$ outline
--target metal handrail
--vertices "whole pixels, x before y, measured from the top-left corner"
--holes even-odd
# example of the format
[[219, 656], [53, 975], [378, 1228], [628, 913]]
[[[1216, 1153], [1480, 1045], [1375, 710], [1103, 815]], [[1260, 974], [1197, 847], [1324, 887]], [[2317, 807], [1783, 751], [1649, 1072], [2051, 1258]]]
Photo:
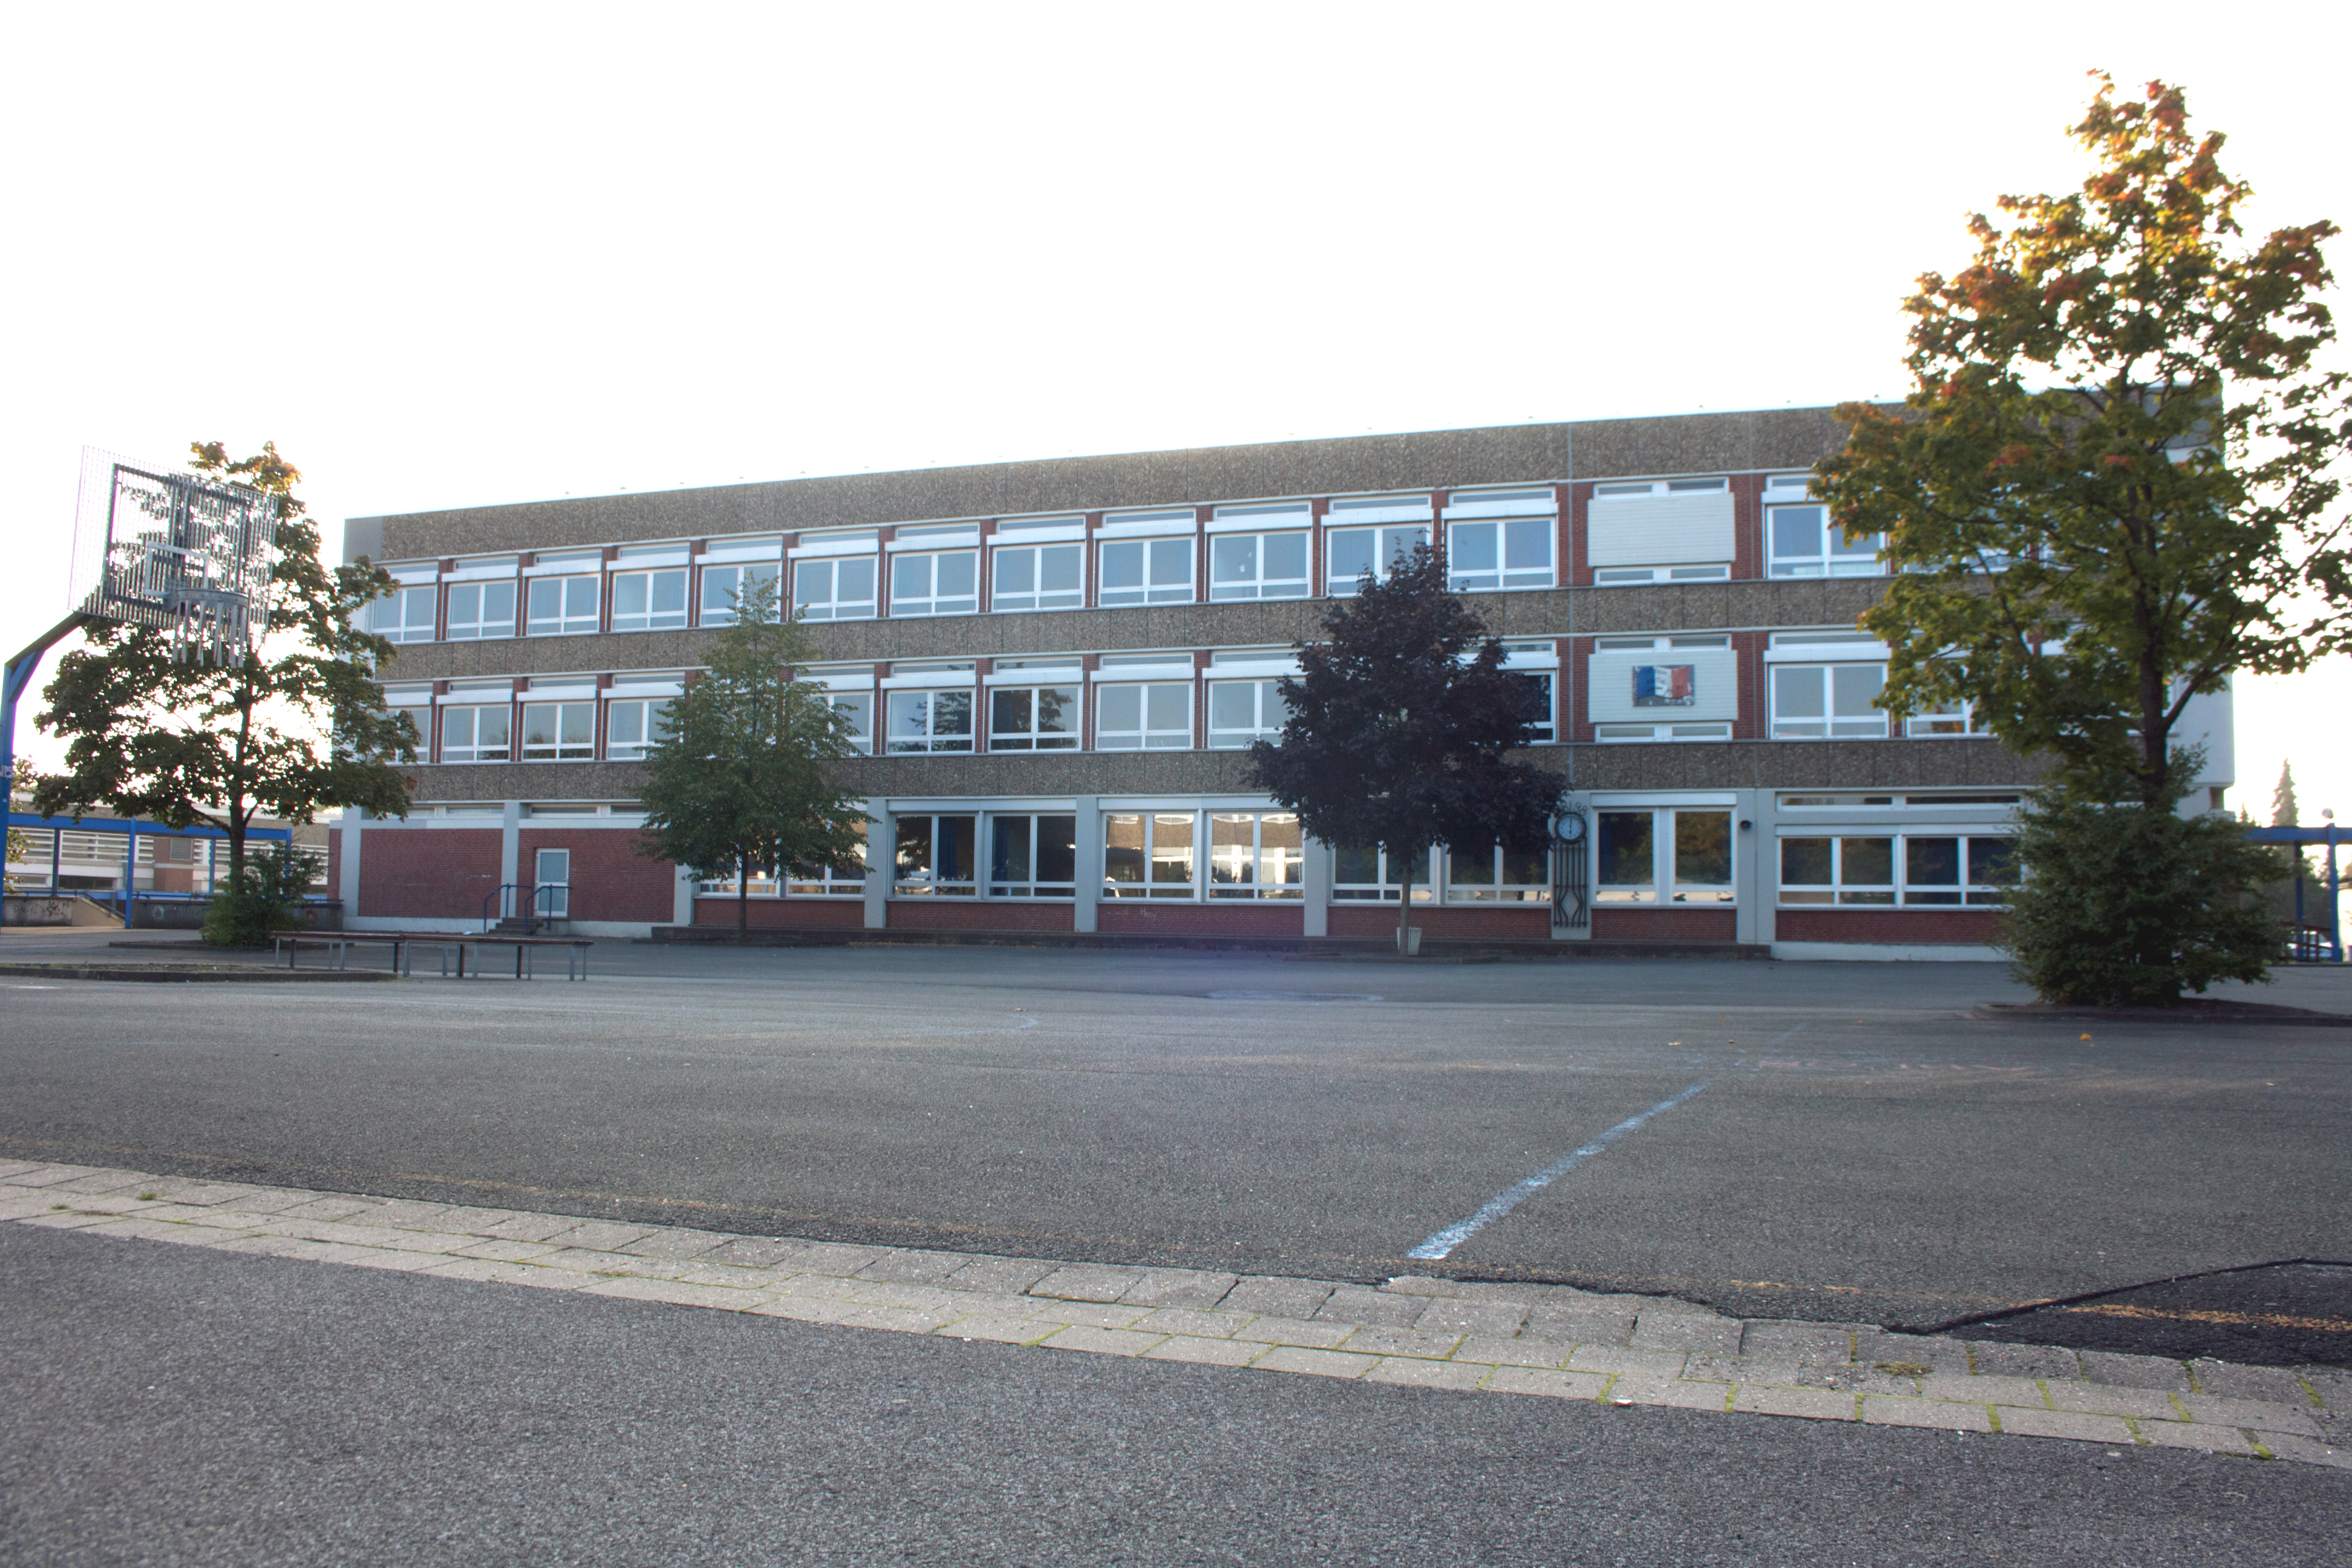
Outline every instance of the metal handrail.
[[546, 923], [552, 923], [555, 918], [552, 910], [553, 896], [569, 884], [527, 884], [516, 883], [500, 885], [483, 900], [481, 925], [483, 931], [488, 931], [492, 921], [491, 906], [498, 902], [501, 912], [499, 918], [510, 918], [511, 900], [506, 900], [505, 896], [519, 889], [528, 893], [522, 916], [526, 935], [533, 933], [535, 921], [541, 919], [538, 907], [544, 894], [549, 907], [543, 918]]

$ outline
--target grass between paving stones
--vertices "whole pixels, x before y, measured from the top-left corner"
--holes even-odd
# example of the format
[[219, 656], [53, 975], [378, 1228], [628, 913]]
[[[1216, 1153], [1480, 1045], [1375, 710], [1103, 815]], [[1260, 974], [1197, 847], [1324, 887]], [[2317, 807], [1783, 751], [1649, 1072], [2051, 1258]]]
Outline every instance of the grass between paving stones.
[[0, 1221], [479, 1281], [550, 1288], [808, 1321], [1137, 1358], [1454, 1390], [1982, 1433], [2352, 1467], [2352, 1454], [2333, 1441], [2352, 1401], [2352, 1371], [2256, 1367], [1894, 1333], [1870, 1325], [1733, 1320], [1682, 1301], [1404, 1276], [1380, 1287], [815, 1242], [37, 1163], [0, 1161]]

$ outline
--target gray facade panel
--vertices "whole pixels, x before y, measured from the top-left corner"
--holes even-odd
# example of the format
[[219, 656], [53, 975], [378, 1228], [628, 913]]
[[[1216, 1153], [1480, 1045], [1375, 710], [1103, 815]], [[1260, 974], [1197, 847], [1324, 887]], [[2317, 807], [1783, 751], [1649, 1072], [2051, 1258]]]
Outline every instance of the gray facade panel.
[[1577, 479], [1739, 472], [1765, 469], [1803, 469], [1843, 447], [1847, 429], [1828, 408], [1819, 407], [1580, 422], [1570, 426]]

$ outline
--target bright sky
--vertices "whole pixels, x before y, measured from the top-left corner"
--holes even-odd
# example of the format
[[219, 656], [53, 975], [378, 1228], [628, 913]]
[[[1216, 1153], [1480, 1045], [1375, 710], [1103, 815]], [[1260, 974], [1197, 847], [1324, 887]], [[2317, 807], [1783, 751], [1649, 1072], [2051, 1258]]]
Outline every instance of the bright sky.
[[[1963, 216], [2002, 192], [2073, 188], [2084, 166], [2061, 129], [2080, 115], [2091, 67], [2185, 83], [2197, 122], [2231, 132], [2226, 164], [2257, 185], [2250, 227], [2352, 216], [2337, 79], [2352, 32], [2341, 5], [2270, 3], [2224, 26], [2210, 5], [2078, 5], [1675, 7], [1190, 3], [1181, 5], [57, 5], [15, 9], [0, 59], [0, 211], [7, 218], [0, 458], [17, 478], [0, 615], [12, 651], [61, 615], [79, 450], [85, 443], [175, 462], [194, 437], [280, 445], [320, 519], [553, 496], [1058, 455], [1899, 395], [1903, 296], [1916, 273], [1964, 259]], [[2293, 752], [2307, 822], [2330, 805], [2352, 820], [2352, 667], [2245, 685], [2238, 700], [2240, 795], [2265, 819], [2281, 758]], [[26, 711], [19, 743], [53, 763]]]

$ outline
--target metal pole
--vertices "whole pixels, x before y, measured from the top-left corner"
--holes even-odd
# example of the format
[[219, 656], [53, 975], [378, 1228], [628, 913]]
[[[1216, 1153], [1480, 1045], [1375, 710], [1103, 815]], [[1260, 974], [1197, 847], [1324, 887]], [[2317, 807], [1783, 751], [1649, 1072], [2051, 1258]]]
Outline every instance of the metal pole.
[[134, 822], [126, 831], [126, 856], [123, 884], [123, 919], [125, 931], [135, 929], [136, 908], [135, 900], [139, 835]]
[[2327, 828], [2329, 934], [2332, 954], [2338, 963], [2347, 960], [2340, 928], [2340, 889], [2336, 854], [2338, 828], [2332, 821]]
[[0, 787], [6, 788], [12, 813], [14, 809], [14, 731], [18, 700], [37, 670], [43, 655], [58, 641], [85, 624], [85, 616], [78, 611], [66, 617], [39, 638], [6, 661], [4, 670], [0, 670]]

